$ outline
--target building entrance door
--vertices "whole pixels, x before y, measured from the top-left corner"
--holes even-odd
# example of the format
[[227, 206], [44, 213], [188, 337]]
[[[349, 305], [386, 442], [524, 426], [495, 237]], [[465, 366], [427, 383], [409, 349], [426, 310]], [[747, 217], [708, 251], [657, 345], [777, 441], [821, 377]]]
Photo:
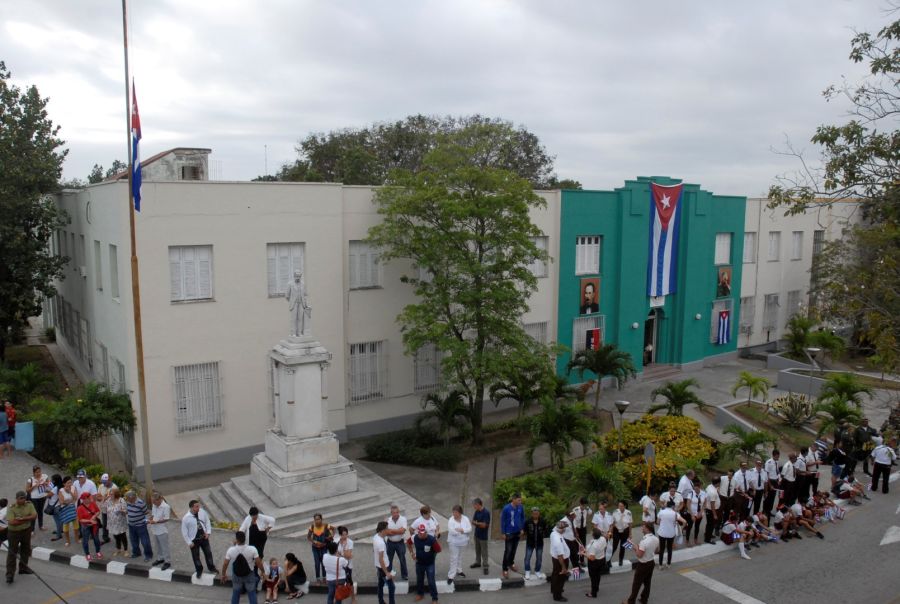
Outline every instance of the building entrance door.
[[657, 309], [652, 309], [649, 313], [645, 323], [644, 343], [643, 352], [643, 364], [645, 367], [656, 362], [657, 354], [657, 342], [658, 314]]

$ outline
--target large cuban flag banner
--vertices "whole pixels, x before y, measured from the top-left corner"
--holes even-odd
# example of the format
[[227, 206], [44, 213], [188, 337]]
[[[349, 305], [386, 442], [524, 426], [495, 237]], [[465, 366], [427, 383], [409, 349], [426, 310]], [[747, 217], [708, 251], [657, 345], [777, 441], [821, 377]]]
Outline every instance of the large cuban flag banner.
[[683, 184], [668, 186], [651, 183], [650, 225], [648, 273], [648, 296], [664, 296], [676, 292], [676, 274], [678, 242], [680, 226]]

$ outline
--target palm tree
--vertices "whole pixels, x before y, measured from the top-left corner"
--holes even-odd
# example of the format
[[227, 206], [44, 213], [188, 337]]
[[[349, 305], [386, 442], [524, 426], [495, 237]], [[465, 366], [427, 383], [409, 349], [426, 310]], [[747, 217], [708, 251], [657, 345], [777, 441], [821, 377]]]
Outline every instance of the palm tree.
[[665, 403], [653, 405], [648, 409], [648, 413], [652, 414], [657, 411], [665, 409], [668, 416], [682, 416], [684, 407], [693, 404], [701, 408], [709, 406], [699, 398], [696, 394], [689, 389], [692, 387], [699, 387], [699, 383], [694, 378], [690, 378], [676, 382], [669, 381], [664, 385], [655, 389], [651, 393], [651, 401], [655, 401], [659, 395], [666, 399]]
[[430, 421], [435, 423], [438, 435], [442, 438], [444, 447], [449, 447], [451, 434], [454, 430], [458, 432], [467, 428], [469, 421], [469, 410], [466, 404], [464, 394], [458, 390], [454, 390], [443, 396], [438, 393], [430, 393], [422, 399], [422, 408], [426, 409], [429, 405], [433, 408], [427, 410], [420, 414], [415, 423], [417, 429], [421, 429], [423, 424]]
[[559, 402], [546, 398], [541, 401], [542, 411], [531, 419], [531, 439], [525, 454], [527, 463], [532, 466], [535, 449], [545, 444], [549, 446], [550, 460], [551, 467], [564, 468], [566, 456], [571, 454], [571, 447], [573, 442], [580, 442], [585, 448], [592, 439], [595, 427], [594, 423], [584, 416], [585, 407], [581, 404], [572, 404], [565, 402]]
[[570, 477], [570, 491], [573, 496], [585, 496], [594, 501], [604, 499], [614, 501], [628, 496], [628, 490], [625, 485], [621, 470], [607, 458], [606, 453], [601, 449], [589, 458], [580, 461], [572, 466]]
[[833, 362], [842, 355], [846, 348], [846, 344], [843, 338], [823, 329], [820, 329], [810, 334], [810, 343], [814, 346], [818, 347], [824, 350]]
[[35, 363], [28, 363], [18, 369], [3, 369], [0, 375], [0, 390], [14, 402], [24, 407], [40, 394], [48, 393], [55, 380]]
[[745, 461], [750, 462], [751, 458], [758, 457], [762, 454], [760, 449], [769, 444], [775, 445], [776, 441], [776, 437], [766, 431], [748, 430], [737, 424], [729, 424], [723, 429], [723, 433], [732, 435], [732, 440], [719, 446], [721, 451], [732, 455], [740, 454], [744, 456]]
[[731, 395], [735, 396], [740, 389], [745, 388], [748, 390], [747, 404], [751, 402], [752, 398], [762, 396], [763, 400], [766, 404], [766, 408], [768, 411], [767, 397], [769, 389], [772, 385], [770, 380], [761, 376], [756, 376], [748, 371], [741, 371], [738, 378], [731, 391]]
[[786, 326], [787, 330], [784, 335], [784, 337], [788, 344], [790, 356], [797, 360], [806, 360], [806, 349], [810, 344], [810, 333], [815, 324], [813, 320], [808, 317], [799, 314], [795, 314], [789, 320]]
[[846, 399], [839, 397], [831, 397], [821, 402], [815, 407], [821, 419], [821, 424], [817, 435], [833, 432], [840, 426], [842, 422], [846, 421], [852, 424], [857, 424], [862, 418], [862, 412], [858, 407], [854, 406]]
[[598, 409], [602, 379], [608, 376], [615, 378], [617, 387], [621, 389], [628, 379], [636, 377], [637, 373], [630, 353], [620, 350], [613, 344], [606, 344], [597, 349], [587, 349], [577, 352], [570, 360], [567, 365], [567, 374], [574, 370], [578, 373], [579, 377], [583, 380], [586, 372], [590, 372], [596, 375], [598, 381], [594, 404], [594, 409]]
[[547, 394], [553, 393], [557, 388], [556, 375], [551, 362], [551, 357], [547, 355], [546, 350], [539, 351], [527, 351], [511, 363], [502, 380], [492, 385], [489, 390], [489, 396], [496, 406], [506, 399], [515, 400], [518, 406], [518, 419], [522, 417], [527, 408], [535, 401]]
[[836, 398], [843, 399], [854, 404], [858, 409], [862, 404], [862, 394], [866, 394], [871, 399], [873, 396], [873, 389], [861, 382], [857, 376], [851, 373], [839, 372], [841, 373], [832, 373], [828, 375], [820, 391], [819, 398], [820, 402], [826, 399]]

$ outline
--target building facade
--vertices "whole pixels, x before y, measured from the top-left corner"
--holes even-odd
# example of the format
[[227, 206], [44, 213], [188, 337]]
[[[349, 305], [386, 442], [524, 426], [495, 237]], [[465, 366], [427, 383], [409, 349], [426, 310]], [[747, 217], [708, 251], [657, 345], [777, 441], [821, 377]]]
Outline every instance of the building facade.
[[[414, 270], [408, 262], [379, 262], [378, 252], [363, 240], [378, 220], [372, 188], [323, 183], [209, 182], [202, 149], [155, 155], [152, 161], [176, 166], [144, 166], [142, 212], [135, 217], [151, 456], [155, 476], [163, 477], [246, 463], [261, 447], [274, 416], [269, 350], [289, 332], [289, 312], [283, 293], [295, 269], [303, 272], [312, 308], [312, 333], [334, 355], [326, 376], [330, 427], [342, 440], [409, 427], [420, 412], [422, 395], [441, 387], [440, 352], [430, 347], [406, 355], [396, 317], [415, 294], [400, 278]], [[658, 176], [628, 181], [613, 191], [539, 191], [547, 206], [532, 211], [532, 220], [544, 234], [536, 242], [551, 258], [530, 267], [539, 281], [522, 321], [527, 333], [545, 344], [554, 341], [576, 350], [590, 344], [588, 332], [631, 353], [640, 372], [654, 364], [688, 367], [733, 356], [738, 348], [776, 339], [787, 316], [783, 309], [767, 335], [755, 328], [763, 319], [763, 304], [756, 303], [751, 330], [744, 333], [746, 301], [774, 294], [805, 305], [812, 249], [820, 239], [838, 236], [841, 222], [819, 230], [820, 220], [797, 216], [786, 222], [764, 216], [763, 201], [713, 194], [689, 183], [683, 186], [674, 291], [664, 296], [649, 296], [647, 283], [651, 212], [650, 182], [672, 186], [679, 181]], [[57, 342], [81, 376], [129, 393], [137, 389], [127, 182], [115, 179], [57, 195], [58, 204], [70, 216], [70, 224], [53, 238], [52, 251], [71, 258], [55, 298], [45, 302], [45, 321], [57, 328]], [[777, 226], [784, 232], [802, 231], [800, 260], [759, 262], [761, 244]], [[143, 465], [136, 434], [121, 440], [136, 473]], [[719, 319], [726, 311], [728, 337], [722, 338]], [[560, 357], [558, 370], [563, 373], [569, 353]]]

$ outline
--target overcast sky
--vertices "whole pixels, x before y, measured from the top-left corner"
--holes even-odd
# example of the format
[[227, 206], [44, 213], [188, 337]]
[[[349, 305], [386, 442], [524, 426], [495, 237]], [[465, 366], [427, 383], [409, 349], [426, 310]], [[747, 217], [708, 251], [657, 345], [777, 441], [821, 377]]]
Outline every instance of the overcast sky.
[[[668, 175], [699, 184], [716, 193], [763, 196], [776, 175], [796, 168], [796, 161], [772, 152], [784, 146], [785, 137], [816, 155], [809, 139], [817, 125], [841, 119], [846, 107], [823, 99], [821, 90], [844, 77], [857, 82], [865, 70], [847, 60], [853, 30], [876, 30], [889, 20], [884, 0], [758, 0], [747, 2], [443, 0], [439, 1], [129, 0], [130, 64], [136, 83], [143, 129], [142, 156], [176, 146], [210, 147], [213, 151], [213, 177], [242, 181], [266, 172], [266, 147], [269, 173], [296, 157], [295, 143], [309, 133], [400, 119], [411, 114], [481, 114], [505, 118], [534, 131], [554, 156], [559, 177], [579, 179], [586, 188], [608, 189], [638, 175]], [[35, 84], [50, 100], [49, 113], [68, 145], [65, 178], [85, 178], [94, 164], [127, 158], [121, 7], [117, 0], [0, 0], [0, 54], [18, 85]]]

